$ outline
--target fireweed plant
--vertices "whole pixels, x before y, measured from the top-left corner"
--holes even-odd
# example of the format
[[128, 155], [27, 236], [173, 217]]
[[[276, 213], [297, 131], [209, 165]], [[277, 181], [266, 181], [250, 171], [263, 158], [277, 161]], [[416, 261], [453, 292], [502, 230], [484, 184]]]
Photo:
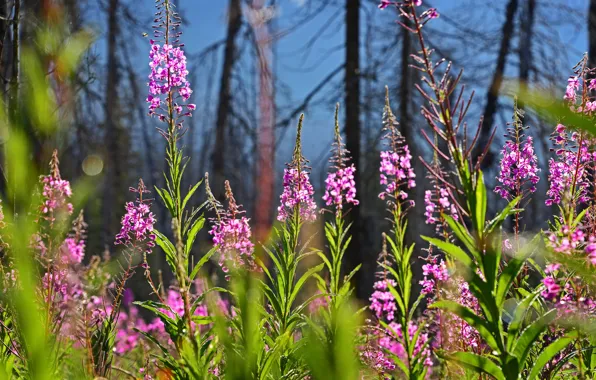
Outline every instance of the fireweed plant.
[[[596, 109], [596, 79], [585, 58], [575, 67], [560, 105], [538, 107], [538, 94], [524, 94], [523, 102], [554, 121], [553, 152], [548, 169], [547, 206], [554, 212], [548, 229], [529, 239], [523, 225], [524, 207], [537, 190], [540, 170], [530, 131], [523, 123], [523, 114], [514, 102], [514, 115], [505, 137], [494, 194], [506, 200], [507, 206], [490, 220], [487, 216], [488, 193], [478, 159], [471, 157], [478, 135], [469, 135], [466, 115], [472, 101], [459, 84], [462, 74], [451, 76], [451, 63], [435, 59], [425, 40], [424, 26], [439, 16], [437, 10], [426, 8], [421, 0], [381, 1], [379, 9], [395, 8], [420, 46], [412, 64], [422, 74], [417, 87], [426, 103], [420, 107], [431, 132], [421, 131], [433, 153], [431, 162], [422, 161], [431, 187], [424, 190], [424, 205], [414, 205], [411, 195], [418, 185], [411, 152], [400, 132], [387, 93], [382, 122], [384, 146], [380, 154], [379, 181], [391, 228], [382, 235], [382, 250], [370, 303], [359, 310], [352, 301], [353, 277], [359, 267], [346, 274], [343, 259], [351, 239], [351, 226], [346, 217], [359, 204], [353, 166], [340, 134], [338, 106], [328, 175], [319, 209], [301, 143], [303, 116], [299, 119], [294, 153], [283, 174], [283, 187], [272, 240], [267, 242], [254, 242], [250, 219], [225, 181], [225, 201], [216, 199], [205, 175], [206, 202], [193, 209], [195, 195], [203, 180], [186, 190], [182, 186], [187, 162], [180, 145], [185, 132], [184, 122], [197, 107], [189, 102], [192, 93], [177, 16], [170, 0], [157, 0], [153, 38], [150, 42], [148, 113], [164, 125], [159, 131], [166, 141], [165, 186], [148, 190], [141, 179], [132, 191], [112, 250], [99, 255], [87, 251], [85, 222], [77, 196], [86, 190], [61, 176], [57, 151], [42, 175], [26, 165], [30, 152], [19, 123], [30, 118], [0, 117], [11, 138], [6, 142], [7, 188], [0, 205], [0, 378], [287, 379], [381, 379], [476, 378], [514, 379], [593, 378], [596, 373], [594, 275], [596, 260], [596, 164], [594, 116]], [[32, 63], [48, 61], [39, 53], [25, 51], [24, 70], [29, 103], [22, 105], [41, 134], [53, 129], [56, 90], [42, 68]], [[424, 237], [430, 246], [419, 249], [405, 240], [411, 207], [423, 207], [426, 223], [435, 227], [434, 236]], [[135, 301], [127, 283], [136, 271], [143, 274], [150, 290], [150, 300]], [[174, 281], [169, 287], [151, 270], [149, 255], [164, 255]], [[171, 230], [157, 231], [151, 193], [164, 203], [170, 214]], [[312, 248], [304, 226], [324, 219], [325, 250]], [[195, 241], [207, 222], [213, 246], [194, 260]], [[213, 258], [222, 279], [206, 278], [201, 268]], [[422, 260], [422, 277], [416, 285], [413, 272], [419, 252], [427, 251]], [[85, 36], [72, 36], [72, 43], [83, 51]], [[53, 53], [67, 63], [74, 51]], [[22, 188], [39, 188], [37, 192], [23, 192]]]

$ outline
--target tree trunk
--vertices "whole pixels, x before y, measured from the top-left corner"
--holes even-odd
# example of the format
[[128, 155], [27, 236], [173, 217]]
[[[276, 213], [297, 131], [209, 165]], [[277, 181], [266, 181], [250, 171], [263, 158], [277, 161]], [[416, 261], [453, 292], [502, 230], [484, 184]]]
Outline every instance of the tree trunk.
[[224, 170], [226, 139], [231, 102], [231, 88], [232, 74], [236, 57], [236, 47], [235, 40], [241, 26], [241, 5], [240, 0], [230, 0], [229, 7], [227, 34], [224, 53], [224, 58], [219, 93], [219, 99], [217, 112], [215, 144], [212, 158], [213, 174], [212, 188], [215, 196], [221, 201], [224, 195], [223, 184], [225, 175]]
[[[410, 66], [411, 54], [414, 54], [413, 48], [412, 33], [399, 25], [399, 29], [402, 35], [401, 63], [399, 75], [399, 113], [400, 132], [403, 136], [413, 158], [411, 163], [417, 174], [419, 179], [418, 183], [419, 189], [412, 192], [411, 197], [416, 205], [424, 205], [424, 184], [423, 177], [424, 169], [420, 163], [418, 147], [416, 141], [416, 135], [420, 135], [413, 120], [412, 111], [413, 92], [414, 86], [413, 79], [417, 77]], [[409, 212], [407, 216], [409, 228], [407, 229], [406, 238], [408, 244], [414, 243], [418, 246], [422, 246], [424, 242], [420, 236], [425, 234], [422, 232], [428, 229], [424, 221], [424, 207], [414, 207]], [[406, 26], [410, 25], [410, 20], [404, 19], [403, 21]], [[415, 273], [415, 279], [422, 279], [417, 276], [421, 273]], [[420, 268], [416, 265], [415, 270]], [[427, 231], [430, 234], [434, 231]], [[414, 282], [417, 284], [418, 280]]]
[[589, 56], [589, 67], [596, 67], [596, 0], [590, 0], [590, 4], [589, 8], [588, 19]]
[[502, 28], [502, 35], [501, 44], [499, 49], [495, 71], [486, 97], [486, 103], [484, 111], [484, 117], [478, 142], [474, 150], [474, 158], [478, 159], [487, 148], [487, 153], [482, 163], [483, 168], [491, 167], [495, 159], [496, 155], [488, 147], [490, 140], [494, 121], [498, 106], [498, 101], [499, 93], [514, 32], [515, 20], [515, 16], [519, 4], [518, 0], [509, 0], [506, 9], [505, 21]]
[[[255, 205], [255, 233], [257, 241], [265, 241], [270, 233], [272, 207], [274, 194], [275, 142], [274, 126], [275, 120], [274, 81], [272, 67], [272, 42], [267, 19], [253, 25], [256, 38], [259, 75], [259, 108], [258, 153], [257, 179], [255, 183], [258, 188]], [[254, 11], [259, 12], [263, 10], [264, 0], [255, 0], [253, 4]]]
[[118, 101], [118, 95], [117, 91], [119, 78], [117, 56], [117, 41], [119, 32], [118, 21], [118, 16], [119, 0], [109, 0], [108, 17], [107, 60], [107, 67], [105, 109], [105, 129], [104, 142], [106, 150], [106, 154], [104, 158], [106, 171], [103, 204], [103, 219], [104, 226], [103, 230], [104, 234], [103, 239], [104, 244], [108, 244], [112, 241], [114, 233], [115, 220], [114, 216], [119, 206], [116, 202], [117, 189], [122, 185], [118, 182], [122, 177], [122, 162], [118, 162], [119, 152], [118, 145], [120, 135], [115, 114]]
[[[361, 194], [361, 154], [360, 145], [361, 133], [360, 110], [360, 0], [346, 0], [346, 17], [345, 21], [346, 33], [345, 86], [345, 124], [346, 148], [351, 153], [352, 161], [356, 168], [355, 179], [358, 194]], [[355, 206], [348, 215], [352, 226], [352, 239], [347, 252], [347, 267], [345, 271], [349, 272], [362, 263], [367, 256], [361, 245], [363, 230], [363, 226], [361, 222], [359, 206]], [[356, 293], [359, 298], [365, 299], [368, 291], [368, 276], [363, 269], [355, 277]]]
[[[532, 48], [533, 48], [534, 27], [536, 16], [536, 0], [528, 0], [522, 9], [520, 20], [521, 29], [520, 34], [519, 61], [519, 79], [521, 83], [529, 86], [531, 81], [530, 76], [532, 70], [533, 60]], [[529, 203], [526, 208], [530, 214], [536, 217], [526, 219], [526, 223], [525, 227], [529, 230], [542, 227], [540, 221], [546, 219], [542, 215], [544, 208], [544, 199], [543, 195], [545, 191], [541, 191], [541, 184], [538, 184], [538, 192], [531, 198]], [[530, 131], [536, 131], [534, 135], [538, 137], [535, 141], [540, 141], [545, 138], [544, 128], [533, 128], [527, 131], [528, 135], [533, 133]], [[524, 107], [523, 100], [518, 100], [518, 106], [522, 111]], [[547, 158], [541, 160], [546, 164]], [[547, 156], [545, 151], [542, 156]], [[540, 166], [546, 167], [544, 164]], [[539, 127], [539, 125], [534, 126]]]
[[519, 55], [519, 77], [521, 82], [525, 83], [529, 83], [533, 59], [532, 50], [533, 44], [532, 44], [534, 29], [533, 31], [536, 15], [536, 0], [528, 0], [523, 11], [523, 15], [521, 19], [521, 31]]

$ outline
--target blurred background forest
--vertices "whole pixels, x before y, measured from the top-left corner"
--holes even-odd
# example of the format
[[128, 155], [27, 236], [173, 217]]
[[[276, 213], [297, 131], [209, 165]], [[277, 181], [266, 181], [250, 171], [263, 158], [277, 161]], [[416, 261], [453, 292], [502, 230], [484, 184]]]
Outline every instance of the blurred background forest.
[[[182, 0], [175, 2], [180, 15], [193, 92], [191, 103], [198, 105], [183, 140], [189, 157], [189, 186], [208, 172], [215, 196], [222, 197], [224, 179], [229, 179], [237, 200], [243, 204], [255, 228], [256, 241], [265, 241], [275, 219], [284, 162], [289, 161], [299, 113], [306, 113], [303, 135], [305, 157], [310, 159], [313, 183], [320, 200], [333, 136], [333, 114], [336, 102], [341, 104], [340, 119], [343, 137], [356, 163], [359, 206], [350, 212], [354, 235], [348, 254], [349, 266], [364, 264], [357, 280], [358, 297], [368, 297], [379, 252], [385, 203], [379, 199], [378, 169], [385, 84], [389, 89], [392, 105], [413, 156], [419, 181], [413, 197], [418, 205], [409, 215], [410, 240], [427, 233], [423, 203], [425, 183], [419, 158], [431, 154], [420, 131], [427, 126], [420, 113], [421, 95], [416, 89], [419, 75], [409, 67], [416, 44], [396, 22], [398, 16], [393, 9], [378, 10], [379, 0]], [[150, 188], [163, 182], [165, 140], [157, 132], [158, 122], [148, 117], [146, 106], [150, 25], [153, 21], [153, 0], [0, 0], [0, 82], [9, 111], [23, 101], [19, 92], [21, 47], [39, 44], [34, 35], [44, 22], [60, 13], [66, 33], [88, 29], [95, 39], [72, 80], [75, 90], [70, 96], [60, 132], [52, 136], [28, 133], [35, 152], [31, 162], [45, 172], [53, 149], [58, 147], [63, 177], [73, 181], [91, 175], [95, 188], [84, 209], [89, 235], [87, 253], [116, 252], [113, 242], [126, 201], [134, 199], [128, 190], [141, 176]], [[495, 142], [483, 163], [489, 188], [494, 187], [502, 137], [512, 114], [512, 101], [502, 94], [502, 79], [512, 78], [562, 94], [573, 66], [588, 51], [594, 68], [596, 64], [596, 0], [425, 0], [423, 6], [439, 8], [440, 18], [427, 25], [432, 48], [452, 62], [456, 72], [465, 67], [462, 80], [476, 94], [469, 114], [479, 120], [481, 147], [488, 143], [493, 127], [497, 127]], [[525, 120], [541, 156], [542, 179], [546, 178], [552, 127], [528, 112]], [[545, 226], [548, 213], [543, 203], [547, 184], [542, 180], [523, 220], [525, 230], [537, 230]], [[168, 230], [165, 207], [154, 203], [160, 230]], [[152, 256], [154, 269], [164, 264], [157, 253]], [[416, 256], [423, 256], [424, 244], [418, 240]], [[3, 170], [0, 192], [10, 176]], [[202, 236], [206, 251], [210, 236]], [[494, 208], [501, 202], [493, 195]]]

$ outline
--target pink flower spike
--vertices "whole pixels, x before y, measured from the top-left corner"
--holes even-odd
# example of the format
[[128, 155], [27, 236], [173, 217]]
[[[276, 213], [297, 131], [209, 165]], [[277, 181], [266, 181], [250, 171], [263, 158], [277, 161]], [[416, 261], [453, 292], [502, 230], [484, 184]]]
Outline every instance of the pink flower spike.
[[378, 6], [378, 8], [382, 10], [393, 4], [392, 1], [386, 0], [381, 0], [381, 2]]

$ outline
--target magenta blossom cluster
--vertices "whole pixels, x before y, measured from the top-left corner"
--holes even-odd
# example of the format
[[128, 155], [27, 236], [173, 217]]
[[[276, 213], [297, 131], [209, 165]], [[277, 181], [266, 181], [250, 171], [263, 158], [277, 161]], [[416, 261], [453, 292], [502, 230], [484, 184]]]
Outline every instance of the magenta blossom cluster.
[[389, 285], [394, 287], [398, 285], [394, 280], [386, 279], [375, 282], [374, 287], [374, 291], [370, 298], [371, 303], [370, 308], [379, 320], [385, 319], [388, 321], [393, 321], [395, 317], [395, 313], [397, 310], [395, 299], [389, 289]]
[[381, 159], [380, 170], [380, 184], [385, 186], [385, 190], [379, 194], [379, 198], [383, 199], [387, 196], [394, 196], [397, 194], [396, 198], [402, 199], [406, 199], [408, 196], [406, 192], [399, 189], [402, 187], [412, 188], [416, 186], [415, 179], [416, 175], [411, 164], [412, 157], [409, 150], [408, 146], [404, 144], [398, 152], [392, 151], [382, 151], [380, 155]]
[[588, 243], [585, 248], [586, 253], [590, 262], [592, 265], [596, 265], [596, 237], [594, 236], [590, 236], [589, 239]]
[[254, 245], [251, 240], [251, 230], [248, 218], [243, 216], [238, 219], [229, 215], [224, 215], [220, 220], [215, 223], [209, 232], [212, 236], [214, 245], [215, 244], [220, 255], [219, 264], [225, 273], [229, 272], [228, 263], [237, 267], [248, 267], [254, 269], [255, 264], [253, 259]]
[[181, 47], [165, 44], [161, 46], [151, 39], [150, 64], [151, 72], [149, 76], [149, 94], [146, 100], [149, 105], [149, 114], [158, 116], [161, 121], [168, 121], [168, 110], [163, 108], [168, 106], [168, 100], [165, 98], [172, 94], [174, 103], [172, 112], [179, 116], [191, 116], [191, 112], [196, 109], [196, 105], [192, 104], [183, 105], [181, 104], [188, 101], [192, 93], [187, 77], [188, 73], [186, 57]]
[[[593, 160], [593, 156], [588, 149], [588, 142], [578, 132], [573, 132], [569, 138], [564, 125], [558, 124], [551, 138], [556, 144], [561, 146], [556, 152], [556, 158], [549, 159], [549, 175], [550, 187], [547, 193], [546, 205], [560, 204], [563, 200], [570, 201], [575, 201], [576, 199], [581, 203], [588, 201], [587, 191], [589, 186], [589, 182], [587, 164]], [[577, 146], [572, 149], [573, 144]]]
[[427, 294], [433, 293], [435, 291], [437, 283], [443, 283], [449, 279], [449, 272], [445, 263], [442, 259], [438, 264], [436, 263], [430, 263], [423, 265], [423, 271], [424, 279], [420, 281], [420, 285], [422, 285], [422, 293]]
[[566, 90], [564, 97], [564, 99], [569, 101], [573, 103], [575, 103], [576, 99], [576, 91], [579, 90], [580, 85], [580, 81], [578, 77], [577, 76], [573, 76], [568, 79], [568, 82]]
[[73, 237], [68, 237], [70, 238], [66, 238], [61, 248], [61, 259], [64, 264], [71, 265], [81, 263], [84, 257], [85, 253], [85, 241], [81, 239], [77, 239]]
[[[407, 360], [408, 355], [403, 344], [401, 343], [404, 339], [401, 325], [397, 323], [390, 323], [388, 333], [379, 339], [379, 345], [404, 361]], [[425, 358], [424, 365], [428, 367], [432, 367], [431, 352], [429, 346], [429, 337], [427, 333], [418, 333], [419, 327], [411, 320], [408, 326], [408, 334], [410, 339], [412, 340], [417, 336], [414, 345], [413, 356], [417, 356], [422, 352], [421, 356]]]
[[422, 0], [408, 0], [401, 2], [394, 1], [388, 0], [381, 0], [379, 5], [378, 6], [379, 9], [384, 9], [391, 5], [396, 5], [396, 6], [408, 3], [412, 3], [416, 6], [421, 6], [422, 4]]
[[341, 210], [344, 203], [349, 204], [358, 205], [359, 202], [356, 198], [356, 185], [354, 175], [356, 169], [353, 164], [350, 166], [339, 168], [334, 172], [330, 172], [325, 182], [326, 184], [326, 189], [323, 198], [327, 206], [335, 205], [337, 209]]
[[529, 192], [536, 192], [536, 185], [539, 181], [539, 175], [538, 160], [534, 150], [532, 137], [528, 136], [525, 142], [519, 144], [514, 141], [507, 141], [501, 152], [500, 172], [497, 179], [501, 185], [495, 187], [494, 191], [502, 197], [509, 200], [522, 194], [522, 188], [526, 183], [530, 183]]
[[[454, 203], [451, 202], [449, 192], [444, 187], [438, 187], [438, 189], [425, 191], [425, 195], [424, 199], [425, 205], [425, 214], [427, 224], [435, 224], [439, 221], [435, 215], [443, 213], [448, 213], [456, 220], [458, 220], [457, 208]], [[438, 197], [436, 203], [433, 197], [436, 192]]]
[[293, 216], [297, 206], [299, 209], [299, 216], [302, 221], [311, 222], [316, 221], [316, 211], [317, 207], [313, 197], [314, 193], [314, 189], [310, 181], [308, 172], [304, 170], [299, 170], [295, 168], [288, 168], [284, 170], [283, 185], [283, 191], [280, 197], [280, 205], [278, 208], [278, 214], [277, 219], [283, 223]]
[[[475, 329], [467, 323], [456, 316], [456, 324], [459, 328], [459, 334], [464, 342], [467, 346], [475, 349], [480, 347], [484, 344], [481, 337]], [[467, 307], [473, 311], [478, 315], [480, 314], [480, 307], [477, 298], [473, 295], [469, 289], [469, 284], [463, 280], [459, 280], [458, 285], [459, 299], [456, 301], [461, 305]]]
[[559, 232], [552, 232], [548, 235], [549, 245], [553, 248], [555, 252], [567, 254], [570, 254], [585, 242], [585, 235], [583, 231], [579, 227], [572, 229], [568, 227], [570, 226], [562, 225]]
[[156, 220], [154, 215], [150, 209], [150, 203], [142, 198], [143, 189], [138, 190], [140, 191], [132, 190], [139, 193], [139, 198], [134, 202], [126, 202], [126, 213], [123, 217], [121, 223], [121, 230], [116, 236], [116, 245], [135, 246], [145, 244], [145, 252], [149, 253], [155, 245], [155, 236], [153, 231]]
[[544, 278], [543, 281], [542, 281], [546, 289], [541, 292], [542, 297], [550, 301], [554, 301], [559, 295], [561, 291], [561, 287], [559, 286], [557, 282], [554, 278], [549, 276], [549, 277]]
[[3, 210], [2, 202], [0, 199], [0, 229], [5, 227], [5, 218]]
[[73, 210], [73, 205], [67, 201], [72, 196], [72, 192], [69, 181], [61, 179], [59, 175], [49, 175], [41, 177], [41, 181], [43, 185], [43, 190], [42, 195], [44, 199], [42, 209], [42, 213], [47, 221], [54, 221], [54, 213], [58, 211], [65, 211], [69, 214], [72, 214]]

